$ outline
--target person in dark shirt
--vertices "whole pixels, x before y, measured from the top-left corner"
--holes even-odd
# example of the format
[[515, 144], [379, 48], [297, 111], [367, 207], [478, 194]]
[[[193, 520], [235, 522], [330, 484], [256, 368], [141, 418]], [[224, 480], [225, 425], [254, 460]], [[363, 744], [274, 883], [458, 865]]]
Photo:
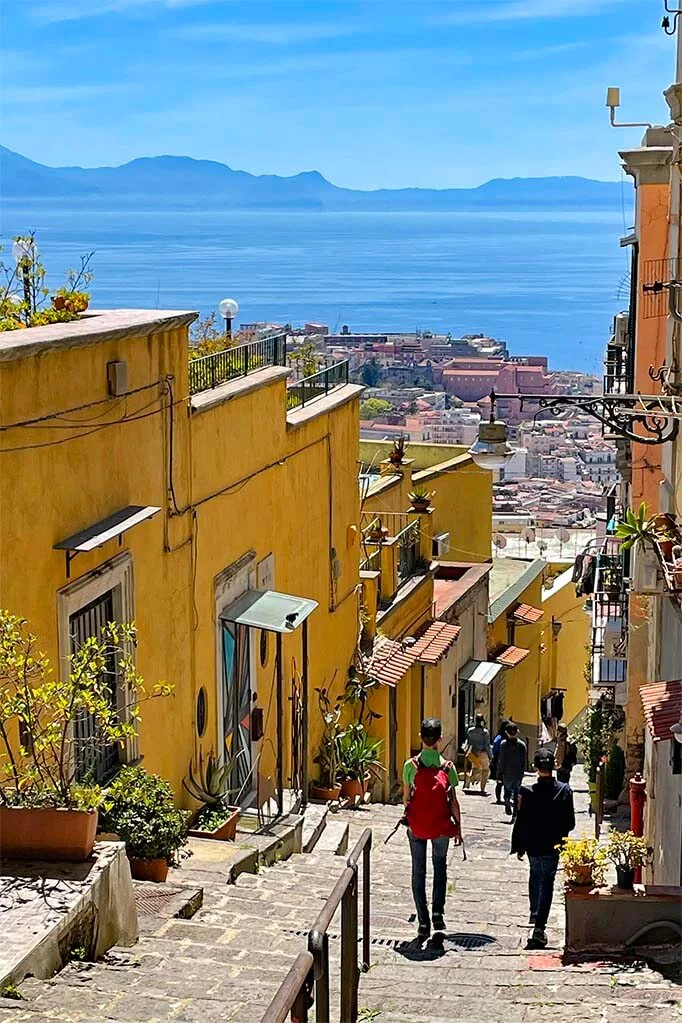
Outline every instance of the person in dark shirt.
[[511, 852], [521, 859], [527, 853], [530, 866], [529, 882], [530, 922], [535, 926], [527, 948], [545, 948], [547, 944], [546, 926], [552, 902], [554, 883], [559, 861], [558, 847], [575, 827], [573, 794], [569, 786], [553, 779], [554, 757], [550, 750], [541, 747], [535, 754], [533, 763], [539, 778], [532, 787], [521, 787], [518, 813], [512, 833]]
[[507, 738], [502, 741], [499, 748], [497, 766], [497, 777], [503, 781], [505, 813], [515, 819], [517, 814], [518, 795], [526, 768], [527, 762], [527, 748], [525, 743], [520, 739], [518, 726], [513, 721], [508, 724], [506, 733]]

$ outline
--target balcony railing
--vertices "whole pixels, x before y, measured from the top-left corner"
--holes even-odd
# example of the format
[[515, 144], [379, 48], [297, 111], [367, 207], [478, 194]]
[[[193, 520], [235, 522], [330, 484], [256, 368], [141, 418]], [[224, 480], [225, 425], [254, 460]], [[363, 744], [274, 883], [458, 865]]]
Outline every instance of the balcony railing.
[[292, 410], [303, 406], [318, 398], [323, 397], [336, 387], [348, 384], [349, 380], [349, 360], [343, 360], [332, 364], [300, 380], [289, 386], [287, 396], [287, 409]]
[[237, 378], [246, 376], [253, 372], [269, 366], [284, 366], [286, 362], [286, 334], [278, 334], [249, 343], [232, 347], [219, 352], [191, 360], [189, 366], [189, 386], [190, 394], [196, 394]]
[[416, 573], [420, 556], [420, 530], [418, 521], [412, 521], [398, 536], [399, 551], [398, 564], [398, 578], [400, 583], [404, 582]]
[[[627, 569], [623, 553], [598, 553], [592, 608], [592, 688], [614, 687], [625, 682], [627, 666], [628, 628], [628, 594]], [[618, 543], [609, 537], [605, 542], [605, 548], [613, 549]]]

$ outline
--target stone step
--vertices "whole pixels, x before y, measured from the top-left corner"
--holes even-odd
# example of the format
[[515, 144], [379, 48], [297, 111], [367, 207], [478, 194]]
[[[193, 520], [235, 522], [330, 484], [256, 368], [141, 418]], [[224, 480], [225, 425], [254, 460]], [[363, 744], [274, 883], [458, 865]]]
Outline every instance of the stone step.
[[341, 819], [328, 822], [316, 845], [316, 852], [321, 853], [325, 853], [330, 852], [335, 855], [340, 856], [347, 852], [348, 848], [349, 832], [349, 824]]
[[327, 804], [321, 804], [311, 803], [307, 805], [304, 816], [302, 836], [302, 851], [306, 853], [311, 853], [316, 845], [325, 828], [329, 811]]

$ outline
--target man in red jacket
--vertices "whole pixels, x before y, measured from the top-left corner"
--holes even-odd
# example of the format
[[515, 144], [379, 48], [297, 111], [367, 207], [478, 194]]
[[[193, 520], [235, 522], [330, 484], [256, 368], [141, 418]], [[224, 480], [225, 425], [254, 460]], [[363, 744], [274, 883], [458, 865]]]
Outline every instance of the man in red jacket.
[[[443, 733], [440, 719], [428, 718], [421, 723], [422, 750], [417, 756], [406, 761], [403, 768], [403, 793], [412, 861], [412, 888], [418, 919], [418, 938], [425, 939], [430, 936], [432, 922], [434, 931], [445, 931], [444, 911], [447, 888], [447, 854], [451, 837], [458, 845], [461, 841], [461, 816], [456, 791], [459, 780], [453, 764], [443, 759], [438, 750], [438, 744]], [[427, 843], [431, 840], [433, 869], [432, 916], [430, 918], [426, 894], [426, 865]]]

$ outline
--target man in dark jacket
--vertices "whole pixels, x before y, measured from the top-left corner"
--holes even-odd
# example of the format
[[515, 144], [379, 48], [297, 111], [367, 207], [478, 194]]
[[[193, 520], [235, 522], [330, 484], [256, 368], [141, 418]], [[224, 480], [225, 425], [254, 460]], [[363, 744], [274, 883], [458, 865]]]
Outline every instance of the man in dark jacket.
[[520, 791], [518, 815], [512, 832], [511, 851], [521, 859], [527, 852], [530, 865], [529, 887], [530, 919], [535, 928], [527, 948], [543, 948], [547, 946], [546, 926], [552, 901], [554, 885], [559, 859], [558, 847], [576, 825], [572, 791], [568, 785], [555, 780], [553, 776], [554, 758], [551, 751], [542, 747], [535, 754], [533, 763], [539, 778], [532, 787], [523, 787]]
[[507, 738], [502, 741], [499, 748], [497, 767], [497, 778], [503, 780], [505, 812], [515, 818], [517, 813], [518, 794], [522, 783], [527, 764], [527, 750], [526, 745], [519, 737], [518, 726], [513, 722], [509, 722], [507, 729]]

